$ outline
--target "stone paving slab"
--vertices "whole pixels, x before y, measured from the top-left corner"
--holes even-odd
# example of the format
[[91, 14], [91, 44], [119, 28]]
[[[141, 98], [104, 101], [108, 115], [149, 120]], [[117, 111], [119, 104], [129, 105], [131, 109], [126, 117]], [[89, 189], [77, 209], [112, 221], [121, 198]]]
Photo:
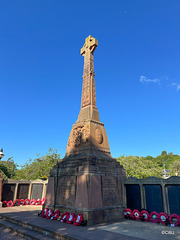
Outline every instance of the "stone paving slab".
[[99, 226], [96, 228], [103, 230], [122, 234], [126, 236], [130, 236], [147, 240], [180, 240], [180, 227], [177, 227], [165, 226], [161, 224], [154, 223], [148, 222], [144, 222], [129, 220], [125, 220], [123, 221], [110, 224], [106, 224], [103, 226]]
[[116, 239], [121, 240], [136, 240], [140, 239], [155, 240], [180, 240], [180, 227], [168, 227], [157, 224], [143, 222], [139, 222], [130, 220], [123, 220], [115, 223], [109, 224], [102, 224], [89, 227], [78, 227], [71, 224], [62, 223], [55, 221], [43, 218], [37, 216], [37, 213], [41, 211], [42, 206], [21, 206], [23, 207], [0, 208], [0, 216], [12, 219], [17, 220], [26, 224], [34, 226], [39, 229], [55, 233], [62, 237], [61, 239], [95, 240], [112, 240]]

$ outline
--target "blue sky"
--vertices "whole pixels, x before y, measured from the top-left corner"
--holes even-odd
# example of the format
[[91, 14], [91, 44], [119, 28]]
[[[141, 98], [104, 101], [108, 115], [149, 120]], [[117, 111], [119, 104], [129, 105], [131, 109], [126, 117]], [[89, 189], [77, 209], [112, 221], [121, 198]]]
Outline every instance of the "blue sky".
[[92, 1], [28, 0], [8, 0], [0, 2], [0, 115], [0, 147], [4, 148], [5, 160], [9, 157], [13, 156], [15, 162], [20, 165], [30, 158], [35, 158], [37, 154], [46, 154], [49, 147], [58, 149], [59, 154], [64, 157], [68, 139], [72, 126], [77, 119], [80, 110], [83, 67], [83, 58], [80, 54], [80, 50], [84, 43], [86, 37], [90, 35], [98, 39], [99, 45], [94, 53], [95, 63], [95, 73], [97, 105], [100, 115], [100, 120], [104, 123], [108, 137], [112, 156], [117, 157], [124, 155], [158, 156], [164, 150], [180, 155], [180, 64], [180, 0], [132, 0]]

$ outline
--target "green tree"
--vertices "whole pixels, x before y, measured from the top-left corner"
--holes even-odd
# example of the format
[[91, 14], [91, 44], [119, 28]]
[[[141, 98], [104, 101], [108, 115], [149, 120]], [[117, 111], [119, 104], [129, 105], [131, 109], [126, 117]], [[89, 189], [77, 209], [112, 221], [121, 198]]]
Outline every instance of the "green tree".
[[170, 175], [171, 176], [176, 176], [176, 171], [180, 177], [180, 156], [179, 156], [175, 158], [177, 159], [169, 165]]
[[142, 179], [152, 176], [158, 177], [161, 178], [162, 176], [162, 168], [158, 166], [158, 164], [151, 160], [149, 160], [149, 155], [147, 159], [144, 157], [132, 156], [128, 156], [126, 157], [122, 156], [117, 159], [124, 168], [125, 170], [126, 168], [126, 173], [127, 177], [136, 177]]
[[161, 156], [166, 156], [167, 154], [167, 152], [166, 151], [162, 151]]
[[0, 169], [3, 176], [3, 179], [13, 178], [17, 169], [18, 165], [14, 163], [14, 161], [12, 157], [10, 158], [9, 158], [5, 161], [0, 161]]
[[42, 179], [48, 178], [49, 174], [50, 176], [50, 171], [60, 160], [60, 156], [57, 152], [57, 150], [54, 150], [50, 148], [48, 154], [47, 154], [44, 156], [38, 156], [38, 158], [34, 159], [35, 160], [29, 159], [22, 167], [21, 165], [21, 169], [17, 169], [15, 174], [14, 179], [18, 180], [23, 179], [32, 180], [39, 179], [43, 178]]

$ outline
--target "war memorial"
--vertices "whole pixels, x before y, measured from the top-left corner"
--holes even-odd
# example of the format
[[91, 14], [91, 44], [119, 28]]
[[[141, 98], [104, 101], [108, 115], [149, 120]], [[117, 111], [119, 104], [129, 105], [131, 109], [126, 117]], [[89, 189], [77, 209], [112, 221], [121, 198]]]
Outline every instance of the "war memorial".
[[99, 223], [118, 220], [123, 217], [124, 204], [123, 199], [123, 181], [126, 177], [125, 171], [121, 165], [111, 155], [107, 136], [104, 125], [100, 120], [98, 110], [96, 106], [96, 100], [94, 64], [94, 52], [98, 44], [98, 40], [90, 36], [86, 38], [84, 46], [81, 49], [81, 54], [84, 58], [83, 84], [82, 88], [81, 109], [77, 120], [72, 128], [67, 145], [66, 154], [64, 158], [51, 170], [49, 181], [48, 180], [46, 207], [53, 208], [57, 210], [73, 212], [77, 213], [82, 213], [85, 219], [87, 219], [90, 225]]
[[[65, 156], [51, 171], [48, 181], [37, 180], [33, 181], [21, 180], [17, 181], [12, 179], [3, 180], [0, 173], [0, 201], [2, 191], [2, 200], [13, 201], [27, 198], [33, 201], [35, 199], [43, 199], [46, 195], [46, 202], [42, 204], [44, 206], [27, 206], [11, 208], [2, 207], [0, 210], [0, 227], [4, 226], [19, 232], [22, 236], [29, 236], [33, 239], [51, 238], [62, 239], [125, 239], [129, 240], [146, 239], [150, 240], [159, 239], [164, 235], [169, 234], [170, 239], [177, 239], [180, 235], [180, 229], [171, 227], [180, 225], [180, 177], [174, 176], [167, 179], [163, 179], [155, 177], [149, 177], [145, 179], [140, 179], [132, 177], [126, 179], [126, 172], [120, 164], [111, 155], [107, 136], [104, 125], [100, 120], [96, 102], [94, 63], [94, 52], [99, 42], [91, 36], [86, 38], [84, 46], [81, 49], [81, 54], [84, 58], [83, 84], [82, 88], [81, 107], [78, 118], [71, 130], [69, 137]], [[59, 210], [62, 216], [65, 212], [78, 214], [82, 214], [88, 225], [85, 229], [69, 224], [62, 223], [61, 221], [51, 221], [46, 218], [40, 218], [37, 216], [42, 209], [48, 208], [51, 212]], [[125, 214], [132, 210], [131, 216], [128, 220], [124, 220]], [[141, 214], [144, 211], [153, 213], [152, 217]], [[174, 220], [171, 219], [173, 224], [178, 224], [171, 226], [170, 218], [174, 215]], [[151, 222], [160, 224], [152, 225]], [[155, 214], [157, 219], [152, 218]]]

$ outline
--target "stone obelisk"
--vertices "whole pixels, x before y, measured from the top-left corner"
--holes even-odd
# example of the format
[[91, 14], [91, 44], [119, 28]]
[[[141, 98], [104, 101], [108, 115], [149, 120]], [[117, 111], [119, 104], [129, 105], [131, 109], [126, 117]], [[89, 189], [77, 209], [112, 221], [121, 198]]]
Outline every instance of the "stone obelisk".
[[87, 219], [89, 225], [104, 222], [113, 221], [123, 218], [123, 212], [124, 203], [123, 198], [123, 180], [126, 178], [125, 171], [119, 163], [111, 157], [108, 140], [104, 126], [104, 124], [100, 122], [99, 115], [96, 105], [96, 100], [94, 64], [94, 58], [93, 54], [99, 42], [91, 36], [86, 38], [85, 43], [81, 50], [81, 54], [84, 58], [83, 84], [82, 89], [81, 109], [78, 118], [71, 131], [68, 142], [65, 156], [51, 171], [48, 183], [46, 198], [46, 207], [57, 209], [61, 211], [61, 213], [65, 211], [78, 213], [82, 213], [85, 219]]

